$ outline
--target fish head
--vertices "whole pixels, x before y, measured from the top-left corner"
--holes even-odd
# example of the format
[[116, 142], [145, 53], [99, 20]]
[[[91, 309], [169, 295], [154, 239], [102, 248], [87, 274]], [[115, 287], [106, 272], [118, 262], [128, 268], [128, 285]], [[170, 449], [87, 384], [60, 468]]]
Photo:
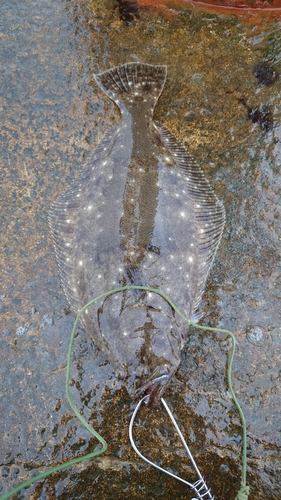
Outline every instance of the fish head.
[[180, 363], [181, 352], [183, 345], [182, 337], [171, 309], [169, 314], [165, 311], [157, 309], [143, 304], [138, 303], [124, 311], [120, 318], [120, 326], [126, 324], [128, 335], [128, 346], [131, 345], [132, 353], [135, 357], [131, 357], [127, 366], [127, 373], [125, 377], [126, 386], [128, 391], [134, 399], [141, 397], [145, 394], [149, 395], [146, 403], [150, 406], [155, 406], [159, 401], [177, 370]]
[[103, 317], [99, 316], [99, 323], [103, 336], [108, 338], [109, 324], [116, 325], [110, 339], [110, 360], [116, 372], [120, 374], [130, 396], [134, 399], [141, 397], [147, 393], [149, 397], [147, 403], [151, 406], [155, 406], [162, 396], [179, 366], [181, 353], [184, 343], [182, 334], [175, 318], [174, 312], [167, 302], [158, 297], [153, 305], [140, 299], [136, 302], [129, 304], [119, 311], [118, 317], [112, 318], [114, 309], [112, 305], [113, 299], [107, 301], [107, 307], [103, 309]]

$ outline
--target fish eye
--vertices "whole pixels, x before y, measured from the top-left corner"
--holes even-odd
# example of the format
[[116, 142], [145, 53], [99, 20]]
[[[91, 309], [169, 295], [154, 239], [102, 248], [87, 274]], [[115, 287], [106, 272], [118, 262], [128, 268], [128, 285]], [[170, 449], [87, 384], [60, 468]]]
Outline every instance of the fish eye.
[[150, 305], [148, 305], [147, 308], [151, 310], [159, 311], [160, 310]]

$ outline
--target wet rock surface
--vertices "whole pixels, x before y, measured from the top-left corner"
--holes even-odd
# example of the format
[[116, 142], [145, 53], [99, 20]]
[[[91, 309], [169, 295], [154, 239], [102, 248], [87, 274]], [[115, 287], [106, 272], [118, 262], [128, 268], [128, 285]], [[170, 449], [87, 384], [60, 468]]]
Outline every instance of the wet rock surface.
[[[71, 412], [65, 397], [65, 369], [69, 338], [74, 320], [61, 286], [47, 219], [50, 204], [79, 172], [108, 126], [119, 119], [117, 109], [97, 90], [92, 74], [129, 60], [168, 65], [168, 80], [156, 111], [156, 118], [182, 140], [201, 166], [226, 208], [227, 224], [202, 302], [202, 324], [230, 329], [237, 336], [237, 352], [234, 363], [233, 384], [246, 417], [248, 428], [248, 481], [251, 487], [251, 498], [279, 499], [281, 486], [280, 391], [281, 326], [280, 315], [280, 239], [281, 87], [280, 78], [266, 86], [254, 76], [253, 69], [259, 61], [266, 61], [280, 74], [281, 45], [280, 22], [270, 21], [264, 26], [246, 26], [237, 18], [197, 12], [181, 6], [178, 17], [168, 18], [144, 8], [133, 15], [129, 24], [122, 19], [114, 1], [22, 1], [10, 0], [3, 3], [2, 67], [1, 86], [3, 90], [1, 153], [3, 182], [2, 186], [1, 327], [0, 347], [1, 405], [0, 494], [46, 468], [93, 450], [97, 445]], [[134, 405], [109, 365], [80, 327], [74, 346], [71, 377], [73, 399], [85, 417], [108, 441], [108, 451], [97, 459], [59, 473], [21, 492], [16, 498], [50, 499], [127, 498], [193, 498], [186, 488], [147, 466], [135, 455], [128, 442], [128, 426]], [[232, 500], [239, 488], [241, 472], [241, 425], [226, 386], [226, 364], [230, 343], [223, 335], [191, 331], [176, 380], [166, 395], [199, 466], [216, 498]], [[142, 408], [137, 420], [136, 437], [143, 453], [189, 480], [195, 479], [184, 452], [163, 410]], [[273, 114], [273, 126], [267, 130], [249, 119], [240, 98], [250, 107], [269, 106]]]

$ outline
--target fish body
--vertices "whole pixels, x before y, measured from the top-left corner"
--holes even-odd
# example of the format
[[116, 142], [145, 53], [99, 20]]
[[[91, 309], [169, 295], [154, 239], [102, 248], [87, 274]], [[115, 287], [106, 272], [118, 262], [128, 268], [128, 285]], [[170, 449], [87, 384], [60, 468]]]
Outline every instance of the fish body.
[[[166, 79], [166, 66], [128, 63], [95, 76], [97, 84], [118, 106], [121, 112], [121, 122], [111, 128], [100, 143], [87, 165], [72, 183], [67, 191], [58, 197], [51, 209], [50, 219], [61, 276], [67, 298], [76, 313], [93, 298], [114, 288], [127, 285], [148, 286], [165, 292], [186, 316], [195, 319], [210, 267], [220, 240], [224, 224], [224, 209], [198, 166], [176, 139], [163, 127], [153, 121], [153, 111]], [[157, 294], [136, 290], [127, 290], [110, 296], [87, 309], [82, 317], [84, 327], [111, 363], [117, 375], [122, 377], [130, 395], [135, 398], [149, 390], [151, 404], [157, 403], [178, 367], [181, 351], [187, 338], [187, 328], [165, 300]]]

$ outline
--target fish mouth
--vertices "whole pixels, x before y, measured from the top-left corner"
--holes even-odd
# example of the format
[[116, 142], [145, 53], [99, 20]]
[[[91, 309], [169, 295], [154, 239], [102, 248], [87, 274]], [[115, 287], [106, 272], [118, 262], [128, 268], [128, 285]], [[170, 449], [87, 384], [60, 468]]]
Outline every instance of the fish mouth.
[[136, 396], [139, 397], [146, 395], [147, 397], [145, 401], [145, 404], [150, 407], [154, 407], [158, 405], [161, 398], [163, 394], [170, 382], [172, 378], [172, 373], [168, 373], [152, 378], [152, 377], [136, 391]]

